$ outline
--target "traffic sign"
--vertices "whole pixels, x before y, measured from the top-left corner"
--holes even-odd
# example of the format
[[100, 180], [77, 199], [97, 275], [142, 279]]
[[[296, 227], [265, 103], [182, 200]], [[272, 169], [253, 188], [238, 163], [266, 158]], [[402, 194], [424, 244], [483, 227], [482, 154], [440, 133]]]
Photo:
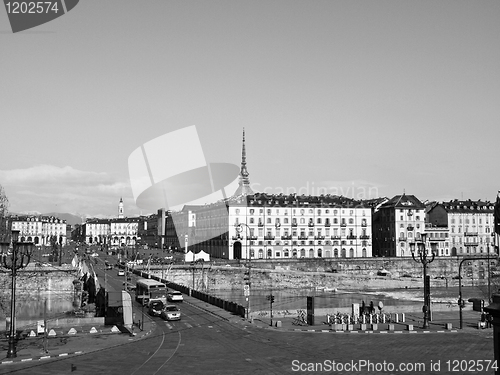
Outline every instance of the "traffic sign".
[[244, 285], [243, 287], [244, 291], [249, 291], [250, 289], [249, 285]]
[[244, 296], [246, 297], [250, 296], [250, 291], [248, 290], [244, 290]]

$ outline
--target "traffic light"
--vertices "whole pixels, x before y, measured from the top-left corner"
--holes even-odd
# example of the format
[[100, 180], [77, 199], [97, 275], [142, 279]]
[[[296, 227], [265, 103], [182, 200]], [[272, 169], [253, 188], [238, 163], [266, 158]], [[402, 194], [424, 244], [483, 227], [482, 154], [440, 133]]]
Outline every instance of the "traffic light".
[[274, 303], [275, 299], [275, 298], [272, 294], [271, 297], [270, 302], [273, 303]]
[[246, 270], [244, 274], [244, 281], [246, 285], [250, 285], [251, 284], [250, 279], [250, 271], [248, 270]]

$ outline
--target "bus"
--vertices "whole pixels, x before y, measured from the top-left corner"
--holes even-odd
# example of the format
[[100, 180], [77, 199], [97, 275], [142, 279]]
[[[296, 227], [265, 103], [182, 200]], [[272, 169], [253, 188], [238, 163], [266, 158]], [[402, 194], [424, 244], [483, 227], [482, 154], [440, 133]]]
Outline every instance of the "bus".
[[165, 284], [155, 280], [142, 278], [137, 280], [136, 285], [135, 295], [135, 299], [143, 305], [148, 305], [150, 300], [161, 300], [165, 305], [167, 302], [166, 296], [167, 294], [167, 288]]

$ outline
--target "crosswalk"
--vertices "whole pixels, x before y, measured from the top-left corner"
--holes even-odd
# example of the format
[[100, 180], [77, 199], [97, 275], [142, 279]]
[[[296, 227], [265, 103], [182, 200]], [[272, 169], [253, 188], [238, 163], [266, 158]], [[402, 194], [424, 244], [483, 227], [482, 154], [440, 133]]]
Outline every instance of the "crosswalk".
[[[169, 329], [180, 328], [180, 327], [185, 328], [193, 328], [193, 325], [187, 322], [179, 322], [175, 324], [169, 322], [165, 322], [166, 327]], [[196, 327], [198, 327], [201, 325], [197, 324]]]

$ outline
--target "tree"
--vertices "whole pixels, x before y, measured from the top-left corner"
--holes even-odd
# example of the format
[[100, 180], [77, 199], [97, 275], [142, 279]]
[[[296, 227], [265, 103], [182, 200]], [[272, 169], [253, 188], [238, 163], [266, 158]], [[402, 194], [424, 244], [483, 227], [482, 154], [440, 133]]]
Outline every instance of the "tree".
[[1, 237], [7, 234], [7, 225], [8, 221], [7, 221], [9, 202], [8, 198], [2, 185], [0, 185], [0, 237]]

